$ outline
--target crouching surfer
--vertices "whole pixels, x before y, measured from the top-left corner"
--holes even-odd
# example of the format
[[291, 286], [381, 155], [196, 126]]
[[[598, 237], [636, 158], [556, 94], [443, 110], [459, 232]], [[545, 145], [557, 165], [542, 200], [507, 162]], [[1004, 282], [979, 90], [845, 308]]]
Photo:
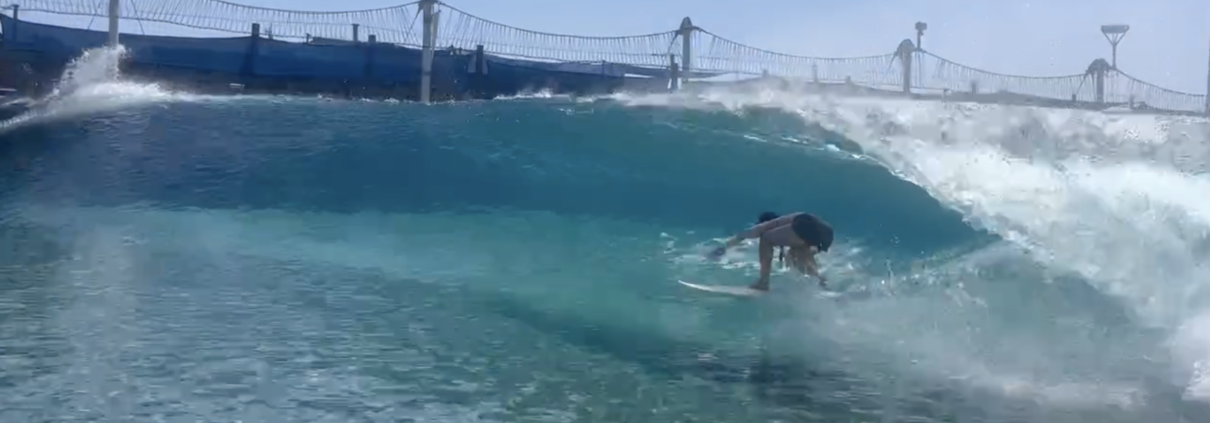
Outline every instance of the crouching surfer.
[[774, 251], [774, 247], [788, 247], [791, 267], [818, 279], [821, 287], [826, 287], [826, 278], [820, 274], [815, 256], [820, 252], [827, 252], [833, 242], [833, 230], [830, 225], [818, 217], [808, 213], [796, 213], [780, 216], [770, 212], [761, 214], [759, 223], [727, 240], [725, 245], [714, 250], [710, 255], [715, 258], [721, 257], [727, 249], [740, 244], [743, 240], [759, 238], [759, 250], [760, 272], [759, 278], [750, 288], [763, 291], [768, 291]]

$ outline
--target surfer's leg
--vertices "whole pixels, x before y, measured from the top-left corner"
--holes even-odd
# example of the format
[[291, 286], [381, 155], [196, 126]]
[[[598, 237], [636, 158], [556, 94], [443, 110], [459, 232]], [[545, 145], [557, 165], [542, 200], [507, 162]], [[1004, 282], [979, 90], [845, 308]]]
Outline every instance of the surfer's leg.
[[768, 290], [769, 280], [770, 277], [775, 247], [789, 247], [805, 245], [804, 241], [798, 237], [789, 223], [776, 228], [766, 231], [761, 235], [759, 243], [760, 277], [755, 283], [751, 285], [751, 289], [762, 290]]
[[759, 243], [759, 251], [760, 273], [759, 279], [749, 287], [752, 289], [766, 292], [769, 288], [769, 278], [770, 278], [774, 249], [773, 243], [762, 237]]
[[787, 224], [769, 230], [763, 233], [759, 238], [762, 243], [766, 242], [770, 243], [772, 247], [789, 247], [801, 245], [805, 245], [805, 243], [794, 231], [792, 225]]

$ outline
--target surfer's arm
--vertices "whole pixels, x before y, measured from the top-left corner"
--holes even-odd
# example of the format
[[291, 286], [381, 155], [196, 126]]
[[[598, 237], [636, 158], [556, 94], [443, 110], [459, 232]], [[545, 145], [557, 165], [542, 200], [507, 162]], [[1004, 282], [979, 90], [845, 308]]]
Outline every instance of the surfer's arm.
[[818, 263], [814, 254], [804, 254], [797, 261], [797, 268], [802, 272], [819, 280], [819, 285], [826, 287], [826, 278], [819, 273], [818, 267]]
[[759, 238], [764, 233], [774, 228], [790, 224], [793, 218], [802, 213], [793, 213], [770, 220], [753, 226], [748, 229], [733, 236], [725, 242], [725, 248], [730, 248], [735, 246], [747, 239]]

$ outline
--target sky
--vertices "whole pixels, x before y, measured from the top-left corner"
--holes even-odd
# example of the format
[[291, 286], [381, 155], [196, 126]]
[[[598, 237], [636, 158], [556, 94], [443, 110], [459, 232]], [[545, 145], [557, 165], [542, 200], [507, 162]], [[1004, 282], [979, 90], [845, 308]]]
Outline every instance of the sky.
[[[645, 34], [672, 30], [688, 15], [696, 25], [736, 42], [783, 53], [819, 57], [851, 57], [890, 53], [903, 38], [915, 38], [914, 23], [920, 20], [929, 24], [922, 44], [926, 50], [955, 62], [998, 73], [1035, 76], [1054, 76], [1081, 73], [1096, 58], [1110, 59], [1110, 46], [1099, 30], [1102, 24], [1128, 24], [1131, 28], [1118, 47], [1118, 68], [1133, 76], [1169, 89], [1198, 94], [1206, 94], [1210, 53], [1210, 0], [1046, 0], [1042, 1], [988, 0], [748, 0], [727, 3], [707, 0], [445, 0], [449, 4], [471, 14], [508, 25], [544, 32], [591, 36], [616, 36]], [[324, 11], [368, 9], [407, 3], [411, 0], [348, 0], [337, 2], [314, 0], [240, 0], [235, 3], [282, 9]], [[104, 30], [104, 20], [22, 12], [22, 20]], [[159, 35], [216, 36], [189, 29], [159, 29], [142, 31]], [[123, 32], [139, 33], [134, 23], [123, 23]], [[164, 0], [122, 0], [136, 4]], [[62, 0], [72, 2], [92, 2], [105, 0]]]

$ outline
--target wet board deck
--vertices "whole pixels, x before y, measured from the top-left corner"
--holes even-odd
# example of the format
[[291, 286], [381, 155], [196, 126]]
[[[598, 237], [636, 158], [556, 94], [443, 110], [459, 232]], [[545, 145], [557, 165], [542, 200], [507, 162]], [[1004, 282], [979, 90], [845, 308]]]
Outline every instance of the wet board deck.
[[[717, 293], [735, 296], [752, 297], [759, 297], [769, 293], [766, 291], [760, 291], [743, 286], [704, 285], [678, 280], [681, 284], [694, 289], [713, 293]], [[838, 292], [828, 291], [821, 291], [813, 293], [816, 297], [834, 299], [838, 300], [843, 298], [843, 294]]]
[[767, 292], [752, 289], [747, 287], [733, 286], [709, 285], [701, 285], [688, 282], [681, 280], [677, 280], [681, 284], [698, 290], [737, 296], [755, 297], [764, 296]]

